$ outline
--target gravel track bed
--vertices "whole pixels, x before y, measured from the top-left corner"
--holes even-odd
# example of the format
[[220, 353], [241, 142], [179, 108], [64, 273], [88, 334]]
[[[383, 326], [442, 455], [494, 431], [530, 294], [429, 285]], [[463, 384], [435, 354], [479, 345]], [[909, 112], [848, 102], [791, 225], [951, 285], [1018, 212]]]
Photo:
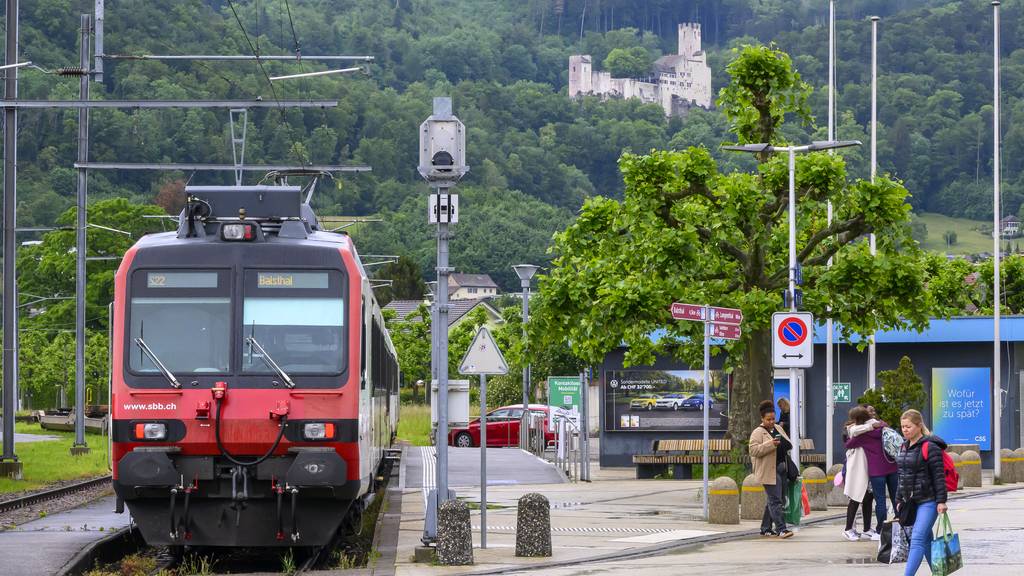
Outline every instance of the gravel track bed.
[[[80, 491], [51, 500], [32, 505], [5, 513], [0, 514], [0, 531], [37, 519], [44, 515], [52, 515], [85, 504], [94, 500], [113, 493], [111, 486], [107, 485], [100, 485], [92, 488]], [[81, 479], [59, 482], [40, 490], [7, 494], [0, 498], [0, 502], [19, 498], [39, 492], [56, 488], [80, 482]]]

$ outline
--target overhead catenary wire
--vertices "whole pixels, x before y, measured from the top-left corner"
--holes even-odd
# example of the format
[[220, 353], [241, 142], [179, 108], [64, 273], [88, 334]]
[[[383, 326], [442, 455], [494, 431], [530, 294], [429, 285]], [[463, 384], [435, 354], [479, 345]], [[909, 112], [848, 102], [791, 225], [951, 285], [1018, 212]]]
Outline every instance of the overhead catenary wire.
[[239, 16], [232, 0], [228, 0], [229, 7], [239, 27], [255, 58], [256, 62], [270, 86], [274, 100], [280, 102], [273, 83], [270, 79], [270, 76], [267, 72], [256, 48], [248, 34]]

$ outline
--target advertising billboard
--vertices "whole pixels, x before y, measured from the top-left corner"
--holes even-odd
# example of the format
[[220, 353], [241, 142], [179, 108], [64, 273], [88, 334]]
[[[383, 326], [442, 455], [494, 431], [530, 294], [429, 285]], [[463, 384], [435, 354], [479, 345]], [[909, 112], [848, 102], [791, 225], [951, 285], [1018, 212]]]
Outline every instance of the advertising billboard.
[[982, 450], [991, 450], [992, 417], [991, 410], [991, 381], [990, 368], [932, 368], [932, 431], [950, 444], [979, 444]]
[[[605, 372], [605, 430], [618, 432], [653, 431], [699, 431], [703, 429], [703, 370], [622, 370]], [[711, 371], [709, 410], [710, 430], [726, 430], [728, 426], [728, 376], [720, 371]]]
[[[566, 377], [552, 376], [548, 378], [548, 402], [551, 415], [560, 415], [570, 418], [578, 428], [581, 406], [581, 376], [570, 376]], [[555, 418], [549, 418], [549, 429], [554, 430]]]

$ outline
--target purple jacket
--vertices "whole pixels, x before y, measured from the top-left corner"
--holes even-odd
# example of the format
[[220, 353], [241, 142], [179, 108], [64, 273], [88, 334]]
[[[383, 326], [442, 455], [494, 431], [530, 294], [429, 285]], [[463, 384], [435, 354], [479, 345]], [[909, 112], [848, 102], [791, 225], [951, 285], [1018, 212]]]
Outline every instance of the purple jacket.
[[845, 444], [846, 448], [863, 448], [867, 459], [869, 476], [873, 477], [880, 476], [886, 476], [897, 472], [897, 464], [886, 459], [882, 442], [882, 428], [875, 429], [848, 440]]

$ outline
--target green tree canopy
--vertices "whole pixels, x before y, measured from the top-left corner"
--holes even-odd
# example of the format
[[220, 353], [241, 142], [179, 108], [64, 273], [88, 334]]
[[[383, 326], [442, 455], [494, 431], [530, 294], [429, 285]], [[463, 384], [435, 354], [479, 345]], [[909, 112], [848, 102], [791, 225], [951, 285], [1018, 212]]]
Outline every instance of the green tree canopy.
[[616, 48], [611, 50], [603, 62], [604, 69], [610, 72], [613, 77], [636, 77], [649, 75], [653, 61], [649, 52], [644, 47], [636, 46], [629, 48]]
[[[744, 339], [724, 346], [735, 374], [730, 412], [730, 433], [742, 439], [757, 422], [757, 402], [771, 397], [770, 323], [788, 279], [788, 169], [786, 156], [759, 155], [756, 173], [720, 173], [708, 149], [694, 146], [683, 151], [655, 151], [643, 156], [624, 154], [619, 163], [626, 189], [623, 202], [600, 197], [588, 200], [576, 221], [555, 237], [552, 271], [541, 277], [536, 317], [531, 322], [532, 337], [542, 341], [568, 343], [576, 356], [594, 364], [623, 343], [628, 347], [625, 360], [630, 365], [652, 364], [657, 354], [673, 355], [697, 366], [700, 361], [701, 325], [673, 320], [668, 310], [673, 300], [742, 308]], [[924, 327], [936, 307], [925, 283], [927, 262], [910, 237], [908, 193], [898, 182], [885, 178], [848, 182], [842, 156], [814, 153], [798, 157], [796, 165], [798, 260], [803, 267], [804, 308], [820, 318], [833, 317], [847, 337], [899, 326]], [[739, 142], [785, 143], [780, 129], [788, 114], [810, 121], [805, 101], [811, 90], [792, 68], [789, 56], [773, 47], [749, 46], [737, 50], [728, 68], [733, 81], [723, 90], [717, 103], [730, 119]], [[863, 237], [873, 231], [878, 237], [878, 256], [872, 257]], [[654, 343], [650, 335], [661, 329], [667, 336]], [[828, 223], [827, 203], [832, 202], [835, 217]]]

